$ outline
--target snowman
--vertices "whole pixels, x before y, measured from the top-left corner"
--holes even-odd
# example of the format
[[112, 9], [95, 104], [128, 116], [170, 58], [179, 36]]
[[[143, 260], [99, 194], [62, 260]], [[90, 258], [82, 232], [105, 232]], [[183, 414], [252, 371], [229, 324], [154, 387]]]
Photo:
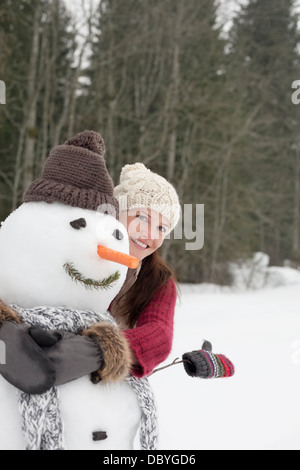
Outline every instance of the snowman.
[[[145, 428], [142, 397], [148, 396], [151, 404], [151, 393], [147, 379], [138, 380], [129, 375], [129, 349], [126, 341], [108, 312], [109, 305], [120, 290], [126, 278], [128, 267], [134, 268], [137, 260], [129, 255], [129, 243], [126, 228], [113, 217], [119, 208], [113, 194], [113, 183], [107, 171], [104, 158], [104, 144], [100, 135], [92, 131], [85, 131], [52, 150], [46, 162], [41, 179], [34, 181], [25, 194], [23, 204], [6, 219], [0, 230], [0, 300], [19, 316], [24, 323], [37, 326], [46, 330], [64, 330], [74, 333], [97, 325], [105, 364], [100, 373], [101, 381], [95, 385], [88, 375], [54, 387], [41, 394], [28, 394], [19, 390], [0, 376], [0, 448], [9, 450], [28, 449], [64, 449], [73, 450], [132, 449], [138, 427]], [[119, 360], [117, 365], [111, 365], [110, 355]]]

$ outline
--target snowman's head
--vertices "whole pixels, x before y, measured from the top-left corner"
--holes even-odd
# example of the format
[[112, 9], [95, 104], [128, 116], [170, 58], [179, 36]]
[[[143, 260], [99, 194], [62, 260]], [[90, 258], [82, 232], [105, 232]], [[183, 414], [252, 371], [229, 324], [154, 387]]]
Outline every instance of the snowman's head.
[[68, 306], [75, 309], [92, 310], [98, 312], [106, 310], [123, 285], [127, 272], [127, 267], [117, 262], [104, 259], [99, 256], [99, 245], [125, 254], [129, 254], [129, 242], [125, 227], [110, 215], [90, 210], [68, 206], [60, 203], [31, 202], [22, 205], [6, 219], [0, 230], [0, 298], [8, 304], [16, 304], [22, 307], [46, 306]]

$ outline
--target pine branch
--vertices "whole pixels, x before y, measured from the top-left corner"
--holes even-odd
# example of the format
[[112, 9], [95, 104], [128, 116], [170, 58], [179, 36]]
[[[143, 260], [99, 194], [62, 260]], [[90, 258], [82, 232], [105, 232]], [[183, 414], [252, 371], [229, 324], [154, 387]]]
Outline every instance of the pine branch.
[[98, 290], [101, 289], [108, 289], [113, 286], [111, 285], [115, 282], [120, 278], [120, 273], [117, 271], [103, 280], [95, 280], [90, 278], [86, 278], [75, 268], [73, 264], [69, 263], [65, 263], [64, 268], [68, 275], [74, 280], [84, 285], [88, 289], [92, 289], [94, 288]]

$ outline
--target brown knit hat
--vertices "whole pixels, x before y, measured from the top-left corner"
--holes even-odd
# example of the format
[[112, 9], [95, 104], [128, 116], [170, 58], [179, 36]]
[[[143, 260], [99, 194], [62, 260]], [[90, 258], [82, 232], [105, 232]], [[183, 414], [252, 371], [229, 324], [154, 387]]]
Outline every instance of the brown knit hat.
[[52, 149], [46, 163], [41, 177], [33, 182], [25, 193], [23, 202], [42, 201], [49, 203], [58, 202], [68, 205], [85, 209], [96, 210], [101, 205], [107, 205], [108, 213], [114, 212], [108, 209], [112, 205], [118, 215], [118, 202], [114, 195], [114, 184], [107, 170], [104, 158], [105, 150], [105, 145], [101, 135], [93, 131], [86, 130], [69, 139], [64, 145], [57, 146]]

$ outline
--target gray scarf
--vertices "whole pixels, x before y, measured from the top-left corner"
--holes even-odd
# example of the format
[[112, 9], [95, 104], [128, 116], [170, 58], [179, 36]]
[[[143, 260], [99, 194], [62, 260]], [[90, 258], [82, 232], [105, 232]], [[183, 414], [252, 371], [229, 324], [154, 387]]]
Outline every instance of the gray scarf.
[[[66, 450], [63, 426], [59, 405], [59, 390], [53, 386], [50, 390], [40, 395], [30, 395], [18, 390], [18, 399], [22, 422], [22, 430], [27, 450]], [[69, 308], [39, 307], [27, 309], [15, 305], [11, 306], [18, 312], [24, 322], [49, 330], [62, 329], [76, 334], [80, 329], [87, 328], [100, 321], [104, 321], [116, 324], [114, 320], [109, 313], [99, 314], [89, 311], [76, 311]], [[130, 376], [126, 379], [136, 393], [142, 413], [140, 429], [140, 441], [142, 450], [155, 450], [157, 446], [157, 419], [156, 408], [153, 393], [147, 378], [139, 379]]]

